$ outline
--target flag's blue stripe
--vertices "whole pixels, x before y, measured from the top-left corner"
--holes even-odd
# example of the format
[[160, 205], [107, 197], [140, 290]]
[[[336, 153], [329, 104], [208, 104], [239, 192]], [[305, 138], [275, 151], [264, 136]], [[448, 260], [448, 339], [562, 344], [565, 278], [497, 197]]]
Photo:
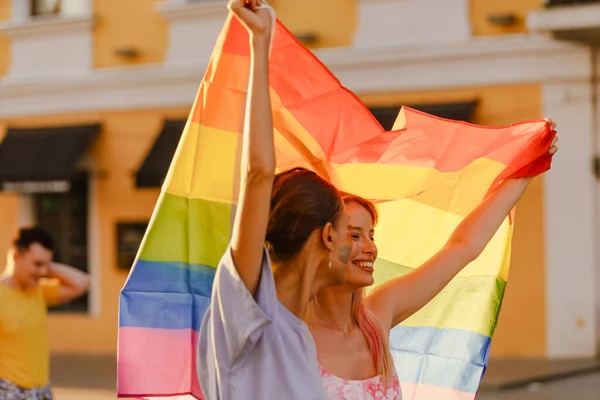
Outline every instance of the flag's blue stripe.
[[390, 344], [397, 372], [401, 381], [445, 387], [471, 393], [476, 393], [488, 361], [491, 338], [475, 332], [455, 329], [440, 329], [432, 327], [412, 327], [398, 326], [393, 328], [390, 337]]
[[[200, 265], [188, 265], [184, 263], [175, 263], [138, 261], [121, 295], [119, 323], [121, 327], [137, 327], [171, 329], [190, 329], [198, 330], [203, 316], [209, 305], [213, 282], [216, 269]], [[474, 332], [454, 329], [440, 329], [432, 327], [413, 327], [397, 326], [392, 331], [390, 337], [390, 345], [399, 377], [401, 381], [418, 383], [451, 388], [475, 394], [488, 361], [490, 338]]]
[[138, 260], [135, 264], [132, 273], [123, 290], [135, 292], [181, 293], [185, 294], [192, 293], [208, 297], [211, 295], [213, 282], [216, 271], [216, 268], [211, 267], [199, 264], [189, 264], [181, 262], [157, 262], [142, 260]]
[[199, 295], [176, 293], [126, 292], [122, 292], [119, 311], [119, 327], [137, 327], [171, 329], [193, 329], [198, 331], [203, 317], [210, 303], [210, 298]]
[[121, 294], [119, 316], [119, 326], [173, 329], [183, 329], [190, 328], [198, 330], [203, 316], [209, 305], [216, 268], [196, 264], [157, 262], [138, 260]]

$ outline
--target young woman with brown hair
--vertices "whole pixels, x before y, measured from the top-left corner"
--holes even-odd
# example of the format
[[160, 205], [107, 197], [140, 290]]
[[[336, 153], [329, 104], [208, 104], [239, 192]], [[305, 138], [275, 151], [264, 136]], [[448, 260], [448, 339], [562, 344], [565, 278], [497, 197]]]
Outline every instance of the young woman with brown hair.
[[241, 168], [241, 187], [230, 245], [220, 262], [216, 272], [210, 306], [203, 319], [199, 333], [198, 350], [198, 376], [206, 400], [253, 399], [325, 399], [320, 377], [314, 340], [302, 318], [309, 302], [322, 288], [342, 283], [352, 247], [348, 232], [348, 218], [340, 193], [331, 185], [311, 171], [299, 168], [276, 175], [269, 83], [268, 63], [274, 17], [268, 8], [261, 7], [262, 0], [230, 0], [229, 7], [250, 33], [251, 63], [246, 109]]

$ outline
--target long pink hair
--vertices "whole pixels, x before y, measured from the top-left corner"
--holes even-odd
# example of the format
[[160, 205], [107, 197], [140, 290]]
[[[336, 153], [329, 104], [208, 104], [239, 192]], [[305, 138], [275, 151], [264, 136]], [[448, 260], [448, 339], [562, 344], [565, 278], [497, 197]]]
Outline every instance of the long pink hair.
[[[391, 382], [393, 373], [393, 360], [390, 351], [388, 333], [387, 335], [376, 316], [363, 304], [365, 288], [360, 288], [353, 293], [352, 298], [352, 315], [355, 322], [365, 337], [373, 358], [373, 362], [376, 368], [377, 374], [382, 376], [385, 382]], [[355, 195], [347, 193], [343, 193], [342, 198], [346, 204], [355, 203], [363, 207], [370, 214], [374, 227], [378, 221], [378, 213], [376, 207], [371, 201]]]
[[[385, 383], [391, 383], [393, 376], [393, 361], [389, 347], [389, 342], [388, 335], [384, 330], [377, 318], [364, 304], [364, 287], [353, 291], [351, 302], [351, 311], [354, 322], [362, 333], [366, 340], [369, 348], [372, 355], [373, 363], [376, 369], [377, 375], [382, 376]], [[341, 193], [345, 204], [354, 203], [358, 204], [364, 208], [370, 215], [375, 226], [378, 220], [378, 214], [375, 205], [370, 201], [358, 196], [346, 193]], [[309, 324], [313, 321], [319, 307], [319, 295], [309, 305], [305, 317], [305, 321]]]

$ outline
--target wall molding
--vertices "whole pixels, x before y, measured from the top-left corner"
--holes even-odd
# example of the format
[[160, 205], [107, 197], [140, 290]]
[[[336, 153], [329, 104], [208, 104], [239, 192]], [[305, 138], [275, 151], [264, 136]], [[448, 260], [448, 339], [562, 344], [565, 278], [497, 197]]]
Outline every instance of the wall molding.
[[52, 16], [47, 18], [40, 18], [23, 21], [13, 22], [8, 22], [0, 24], [0, 31], [6, 36], [13, 38], [18, 38], [32, 36], [39, 36], [47, 34], [62, 33], [77, 31], [82, 31], [89, 32], [93, 27], [96, 20], [92, 17], [70, 17]]
[[178, 0], [171, 0], [155, 4], [155, 10], [165, 18], [169, 23], [168, 48], [166, 56], [166, 63], [168, 64], [191, 61], [195, 59], [200, 55], [210, 55], [229, 12], [221, 0], [217, 1], [213, 0], [196, 1]]
[[214, 0], [196, 1], [189, 2], [185, 1], [175, 1], [171, 0], [158, 3], [155, 4], [155, 11], [159, 12], [165, 18], [170, 21], [174, 21], [184, 19], [200, 19], [211, 18], [215, 16], [219, 16], [223, 22], [228, 13], [223, 1]]
[[[585, 47], [574, 44], [556, 41], [541, 35], [514, 35], [498, 37], [476, 38], [462, 42], [413, 46], [391, 46], [383, 48], [365, 49], [351, 47], [321, 50], [314, 52], [346, 87], [359, 94], [396, 91], [423, 90], [540, 82], [588, 82], [591, 72], [590, 51]], [[0, 117], [73, 112], [191, 106], [210, 56], [209, 52], [203, 52], [204, 58], [144, 66], [110, 68], [72, 73], [58, 72], [41, 76], [8, 77], [0, 82]]]
[[357, 28], [354, 38], [355, 47], [369, 48], [382, 45], [406, 45], [462, 41], [467, 40], [471, 37], [470, 0], [357, 0], [358, 14]]
[[536, 31], [568, 30], [573, 29], [598, 28], [599, 24], [600, 4], [581, 4], [579, 5], [570, 5], [567, 7], [560, 7], [530, 12], [527, 17], [527, 26], [529, 30]]

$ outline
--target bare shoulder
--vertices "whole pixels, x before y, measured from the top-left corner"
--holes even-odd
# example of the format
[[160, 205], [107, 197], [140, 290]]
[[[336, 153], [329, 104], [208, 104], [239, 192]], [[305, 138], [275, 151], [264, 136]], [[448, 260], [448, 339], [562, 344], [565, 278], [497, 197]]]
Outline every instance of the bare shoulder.
[[388, 307], [380, 301], [380, 296], [374, 296], [372, 292], [370, 295], [365, 296], [363, 301], [366, 309], [367, 309], [370, 316], [375, 319], [375, 322], [379, 323], [384, 332], [382, 333], [387, 334], [391, 330], [392, 324], [392, 316], [390, 312]]

